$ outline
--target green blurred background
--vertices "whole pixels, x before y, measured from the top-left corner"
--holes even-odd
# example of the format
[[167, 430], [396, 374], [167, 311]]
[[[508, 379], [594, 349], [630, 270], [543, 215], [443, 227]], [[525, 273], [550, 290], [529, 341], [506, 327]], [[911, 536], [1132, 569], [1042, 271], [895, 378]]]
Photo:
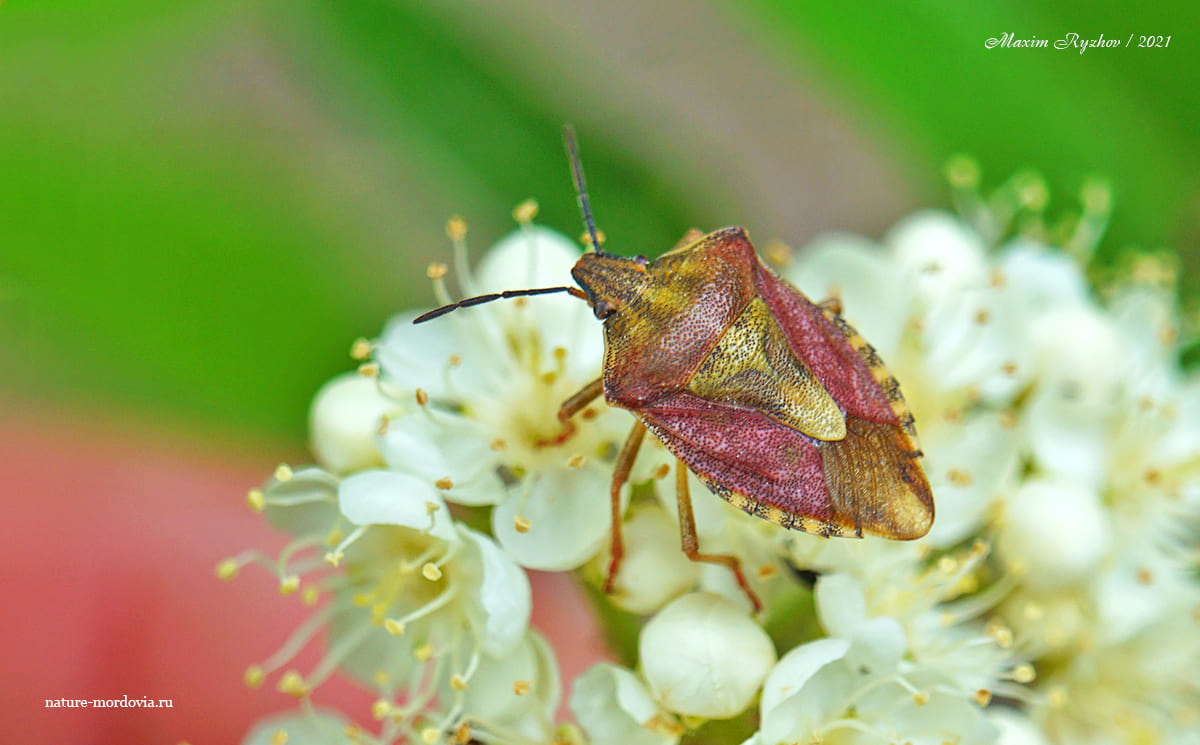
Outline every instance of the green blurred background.
[[[346, 353], [354, 337], [375, 335], [390, 312], [432, 300], [423, 268], [448, 251], [443, 222], [453, 212], [466, 216], [476, 253], [512, 227], [511, 207], [533, 195], [541, 204], [540, 222], [576, 236], [579, 224], [559, 132], [564, 121], [577, 125], [597, 218], [615, 251], [653, 255], [670, 246], [689, 226], [746, 225], [760, 245], [775, 237], [797, 247], [823, 229], [848, 228], [874, 236], [911, 209], [948, 204], [940, 166], [954, 152], [974, 153], [992, 185], [1025, 166], [1045, 173], [1058, 207], [1072, 204], [1086, 175], [1103, 173], [1114, 185], [1115, 215], [1101, 261], [1128, 247], [1171, 248], [1184, 258], [1186, 288], [1194, 292], [1200, 237], [1200, 56], [1195, 52], [1200, 6], [1192, 2], [1141, 3], [1012, 0], [977, 3], [684, 2], [496, 2], [377, 0], [43, 3], [0, 4], [0, 405], [141, 423], [176, 434], [257, 445], [268, 463], [303, 446], [307, 403], [320, 383], [351, 365]], [[985, 49], [985, 40], [1007, 32], [1022, 38], [1173, 36], [1167, 49]]]

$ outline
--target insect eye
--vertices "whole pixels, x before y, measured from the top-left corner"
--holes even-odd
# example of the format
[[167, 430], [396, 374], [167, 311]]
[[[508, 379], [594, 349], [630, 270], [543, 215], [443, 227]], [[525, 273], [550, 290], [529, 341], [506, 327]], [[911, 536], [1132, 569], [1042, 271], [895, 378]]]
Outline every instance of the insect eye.
[[634, 261], [640, 265], [644, 266], [648, 264], [650, 260], [646, 256], [638, 255], [634, 257]]
[[605, 319], [614, 313], [616, 309], [611, 305], [603, 301], [597, 301], [593, 306], [594, 313], [597, 319], [601, 320]]

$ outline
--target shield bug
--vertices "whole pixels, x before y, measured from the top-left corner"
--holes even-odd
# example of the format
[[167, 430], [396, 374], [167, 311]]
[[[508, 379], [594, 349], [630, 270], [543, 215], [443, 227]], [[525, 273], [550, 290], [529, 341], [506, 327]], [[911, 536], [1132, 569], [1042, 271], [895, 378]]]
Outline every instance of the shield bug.
[[841, 316], [837, 300], [815, 304], [762, 263], [743, 228], [729, 227], [706, 234], [692, 229], [676, 247], [654, 260], [619, 256], [601, 250], [572, 129], [564, 133], [578, 199], [593, 250], [582, 256], [570, 273], [578, 286], [514, 290], [471, 298], [427, 312], [413, 321], [419, 324], [459, 308], [505, 298], [562, 292], [584, 299], [604, 326], [605, 353], [602, 375], [563, 403], [557, 415], [564, 429], [555, 442], [565, 441], [576, 428], [572, 418], [602, 394], [607, 405], [628, 409], [637, 419], [616, 460], [612, 482], [612, 556], [605, 589], [610, 591], [622, 558], [620, 493], [648, 429], [677, 459], [676, 484], [683, 550], [691, 560], [727, 565], [757, 609], [760, 605], [734, 556], [700, 552], [688, 487], [687, 470], [692, 470], [711, 491], [750, 514], [787, 527], [828, 537], [859, 537], [868, 534], [906, 541], [926, 535], [934, 518], [933, 496], [921, 466], [914, 421], [895, 380], [873, 349]]

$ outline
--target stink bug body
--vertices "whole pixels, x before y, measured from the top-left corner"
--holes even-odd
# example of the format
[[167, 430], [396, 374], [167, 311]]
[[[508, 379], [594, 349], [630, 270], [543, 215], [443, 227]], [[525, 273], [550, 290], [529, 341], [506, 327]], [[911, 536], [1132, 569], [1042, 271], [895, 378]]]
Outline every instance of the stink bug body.
[[604, 326], [605, 352], [603, 375], [566, 401], [557, 414], [565, 429], [556, 441], [564, 441], [576, 428], [571, 418], [602, 394], [607, 404], [629, 410], [637, 420], [616, 461], [612, 486], [613, 554], [606, 589], [610, 589], [622, 557], [620, 492], [648, 429], [678, 459], [676, 480], [683, 549], [691, 559], [728, 565], [756, 607], [758, 603], [734, 556], [702, 554], [699, 549], [685, 473], [689, 468], [716, 494], [750, 514], [790, 528], [826, 536], [860, 537], [866, 533], [904, 541], [925, 535], [932, 524], [935, 506], [922, 468], [913, 419], [893, 378], [872, 347], [842, 319], [836, 301], [815, 304], [761, 263], [744, 229], [732, 226], [705, 235], [693, 230], [673, 249], [655, 260], [614, 255], [600, 251], [571, 129], [566, 133], [579, 200], [595, 251], [583, 255], [571, 272], [578, 287], [538, 288], [472, 298], [430, 312], [414, 321], [420, 323], [457, 308], [517, 295], [567, 292], [587, 301]]

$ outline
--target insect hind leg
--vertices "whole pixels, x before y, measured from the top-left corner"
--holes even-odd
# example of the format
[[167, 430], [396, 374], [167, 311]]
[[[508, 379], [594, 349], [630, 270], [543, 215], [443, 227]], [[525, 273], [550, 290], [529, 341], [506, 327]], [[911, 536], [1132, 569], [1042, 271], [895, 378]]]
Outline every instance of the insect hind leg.
[[676, 492], [679, 516], [682, 550], [690, 560], [724, 565], [732, 571], [738, 584], [752, 604], [756, 613], [764, 606], [750, 586], [742, 570], [740, 561], [736, 556], [725, 554], [708, 554], [700, 552], [699, 543], [691, 501], [687, 475], [688, 469], [682, 460], [677, 460], [676, 477]]

